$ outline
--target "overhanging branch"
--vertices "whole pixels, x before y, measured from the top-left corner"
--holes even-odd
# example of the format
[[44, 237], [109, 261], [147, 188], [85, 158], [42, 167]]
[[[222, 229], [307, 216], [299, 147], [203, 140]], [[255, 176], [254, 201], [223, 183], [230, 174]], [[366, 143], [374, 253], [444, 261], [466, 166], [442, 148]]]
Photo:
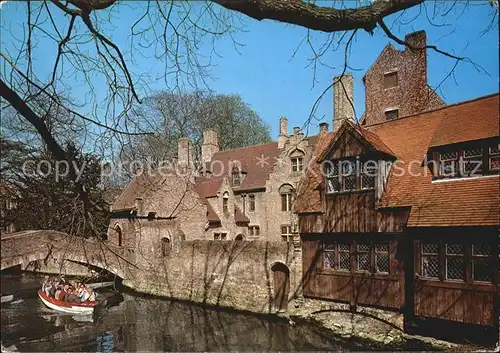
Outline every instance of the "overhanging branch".
[[228, 9], [242, 13], [257, 20], [270, 19], [285, 23], [292, 24], [315, 30], [326, 32], [332, 32], [359, 29], [363, 29], [371, 32], [377, 25], [377, 19], [385, 17], [392, 14], [415, 6], [423, 2], [423, 0], [376, 0], [370, 5], [357, 8], [347, 9], [338, 9], [331, 7], [322, 7], [311, 3], [307, 3], [301, 0], [212, 0], [216, 3]]

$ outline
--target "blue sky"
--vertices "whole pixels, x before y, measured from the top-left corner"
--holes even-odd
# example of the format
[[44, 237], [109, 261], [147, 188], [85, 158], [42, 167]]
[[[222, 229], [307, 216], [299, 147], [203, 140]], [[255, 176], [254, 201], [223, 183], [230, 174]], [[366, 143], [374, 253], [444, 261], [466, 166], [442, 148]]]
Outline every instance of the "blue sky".
[[[216, 43], [215, 48], [221, 57], [212, 55], [212, 79], [208, 81], [209, 87], [219, 93], [238, 93], [271, 126], [273, 139], [277, 136], [279, 116], [286, 116], [289, 120], [289, 128], [302, 125], [309, 115], [312, 105], [334, 76], [342, 71], [344, 60], [344, 50], [342, 45], [337, 51], [330, 50], [321, 58], [328, 66], [318, 66], [316, 74], [316, 81], [313, 87], [313, 69], [306, 67], [313, 52], [303, 45], [292, 60], [292, 55], [307, 32], [302, 28], [270, 21], [257, 21], [240, 16], [243, 20], [244, 30], [235, 33], [236, 40], [244, 45], [235, 50], [232, 39], [226, 37]], [[422, 29], [426, 30], [428, 42], [456, 55], [469, 57], [489, 73], [479, 72], [470, 64], [460, 63], [455, 70], [455, 75], [444, 82], [439, 93], [447, 103], [455, 103], [498, 91], [498, 30], [494, 29], [482, 33], [491, 20], [494, 10], [484, 1], [478, 7], [473, 3], [462, 15], [460, 6], [454, 9], [444, 18], [437, 16], [430, 21], [437, 23], [446, 22], [448, 26], [433, 26], [427, 18], [433, 16], [433, 8], [422, 9], [414, 8], [403, 15], [392, 31], [402, 39], [406, 33]], [[364, 110], [364, 91], [361, 79], [363, 75], [390, 40], [377, 28], [373, 36], [361, 30], [356, 35], [349, 58], [349, 65], [353, 68], [356, 112], [359, 117]], [[14, 51], [11, 35], [21, 33], [25, 20], [19, 9], [26, 5], [20, 3], [5, 4], [0, 12], [2, 29], [2, 50]], [[136, 55], [135, 62], [130, 65], [136, 75], [149, 73], [148, 88], [152, 91], [165, 89], [165, 81], [154, 77], [161, 75], [164, 64], [151, 56], [141, 57]], [[120, 46], [128, 43], [129, 28], [126, 24], [137, 19], [137, 8], [121, 7], [113, 9], [113, 31], [108, 31]], [[430, 86], [435, 87], [447, 76], [455, 63], [453, 59], [428, 51], [428, 78]], [[35, 66], [42, 74], [51, 68], [55, 53], [53, 44], [42, 40], [38, 43]], [[330, 90], [321, 102], [316, 115], [331, 126], [332, 114], [332, 94]], [[75, 80], [70, 83], [73, 95], [84, 97], [87, 85]], [[200, 54], [211, 55], [212, 42], [201, 45]], [[105, 95], [103, 81], [96, 78], [97, 95]], [[326, 34], [314, 33], [315, 43], [319, 44]], [[313, 121], [310, 133], [316, 133], [318, 121]], [[65, 24], [68, 20], [61, 16], [55, 19], [57, 23]], [[385, 21], [390, 26], [398, 15], [393, 15]], [[409, 21], [420, 13], [416, 20]]]

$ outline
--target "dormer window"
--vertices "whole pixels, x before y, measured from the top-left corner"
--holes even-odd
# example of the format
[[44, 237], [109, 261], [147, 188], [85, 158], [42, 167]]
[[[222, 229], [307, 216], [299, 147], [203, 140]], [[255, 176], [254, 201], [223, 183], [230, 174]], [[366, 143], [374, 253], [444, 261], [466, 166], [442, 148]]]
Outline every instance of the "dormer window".
[[290, 156], [291, 163], [292, 167], [292, 172], [299, 172], [303, 170], [304, 154], [303, 152], [299, 150], [295, 150]]
[[240, 186], [241, 184], [241, 175], [240, 170], [236, 167], [235, 166], [232, 170], [232, 185], [235, 186]]
[[398, 72], [396, 71], [392, 71], [394, 72], [391, 72], [384, 74], [384, 88], [390, 88], [398, 86]]
[[500, 169], [500, 144], [495, 145], [497, 146], [491, 146], [489, 149], [489, 169], [492, 171], [499, 171]]
[[359, 190], [372, 190], [375, 186], [375, 179], [377, 172], [377, 163], [374, 161], [366, 161], [364, 162], [348, 160], [335, 160], [325, 163], [326, 183], [326, 192], [329, 194], [341, 192], [347, 192]]
[[480, 176], [487, 174], [492, 174], [500, 170], [500, 153], [498, 144], [488, 144], [484, 143], [480, 145], [478, 144], [471, 145], [464, 144], [457, 146], [440, 148], [437, 152], [438, 157], [437, 160], [439, 164], [438, 173], [437, 177], [444, 178], [454, 178]]

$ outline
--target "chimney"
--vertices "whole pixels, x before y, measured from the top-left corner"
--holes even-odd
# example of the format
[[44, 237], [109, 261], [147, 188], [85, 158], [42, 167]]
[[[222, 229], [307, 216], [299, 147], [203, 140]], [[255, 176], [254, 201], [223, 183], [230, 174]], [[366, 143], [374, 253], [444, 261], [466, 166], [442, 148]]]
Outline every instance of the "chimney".
[[135, 199], [135, 206], [137, 213], [139, 216], [143, 215], [143, 198], [137, 197]]
[[185, 167], [194, 166], [193, 149], [193, 147], [191, 143], [188, 138], [179, 138], [178, 141], [178, 159], [177, 164], [181, 167]]
[[329, 125], [328, 123], [323, 122], [319, 124], [319, 134], [322, 135], [326, 134], [328, 133]]
[[353, 78], [352, 74], [344, 74], [342, 77], [338, 76], [334, 77], [334, 84], [333, 88], [334, 100], [333, 131], [335, 132], [339, 129], [342, 124], [344, 120], [350, 120], [354, 122], [354, 107], [353, 86]]
[[297, 127], [297, 126], [293, 128], [293, 135], [296, 136], [300, 133], [300, 127]]
[[[405, 42], [412, 46], [416, 48], [425, 48], [426, 44], [426, 32], [422, 30], [410, 33], [405, 36]], [[405, 49], [410, 49], [411, 51], [410, 47]], [[425, 52], [425, 49], [421, 50]]]
[[282, 149], [286, 143], [288, 139], [288, 119], [285, 117], [280, 117], [279, 121], [280, 123], [279, 127], [278, 146], [279, 149]]
[[204, 130], [203, 134], [202, 155], [202, 166], [204, 167], [211, 162], [214, 154], [220, 150], [218, 138], [218, 133], [213, 129], [209, 128]]

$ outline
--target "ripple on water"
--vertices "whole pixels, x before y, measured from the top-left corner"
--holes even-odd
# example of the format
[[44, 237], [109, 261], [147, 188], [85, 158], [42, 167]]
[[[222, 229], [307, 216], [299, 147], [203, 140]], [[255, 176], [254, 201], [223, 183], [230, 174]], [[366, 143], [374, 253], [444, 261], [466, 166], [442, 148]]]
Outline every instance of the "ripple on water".
[[[120, 351], [306, 351], [359, 349], [364, 347], [347, 346], [314, 326], [298, 324], [292, 327], [283, 321], [275, 320], [260, 316], [220, 310], [184, 303], [139, 297], [125, 294], [122, 302], [91, 317], [77, 316], [69, 314], [58, 313], [45, 307], [36, 296], [36, 289], [41, 280], [35, 276], [31, 279], [34, 286], [33, 296], [16, 305], [2, 305], [1, 326], [2, 341], [5, 347], [14, 344], [21, 351], [99, 351], [103, 352]], [[25, 289], [29, 284], [23, 283]]]

